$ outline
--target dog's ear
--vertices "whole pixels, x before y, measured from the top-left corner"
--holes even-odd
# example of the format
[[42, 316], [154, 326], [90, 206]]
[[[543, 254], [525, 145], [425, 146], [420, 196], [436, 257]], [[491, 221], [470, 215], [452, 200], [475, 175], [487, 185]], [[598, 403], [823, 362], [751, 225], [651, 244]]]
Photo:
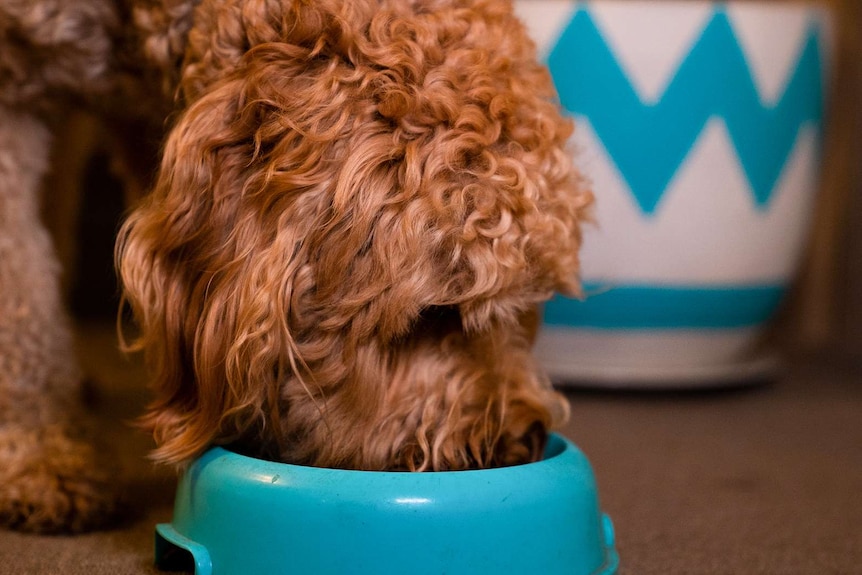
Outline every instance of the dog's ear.
[[165, 146], [160, 172], [153, 192], [122, 226], [118, 241], [116, 258], [125, 296], [139, 325], [140, 337], [133, 347], [145, 351], [153, 372], [156, 399], [143, 423], [152, 430], [159, 446], [154, 453], [155, 459], [175, 463], [193, 458], [213, 442], [222, 443], [277, 427], [278, 379], [286, 368], [278, 362], [289, 356], [287, 343], [280, 339], [287, 314], [283, 307], [295, 274], [289, 259], [295, 246], [280, 244], [290, 238], [274, 239], [264, 208], [245, 201], [245, 189], [254, 178], [248, 172], [249, 158], [254, 156], [254, 143], [237, 108], [243, 88], [241, 79], [222, 83], [203, 95], [179, 118]]
[[[458, 305], [466, 330], [485, 330], [491, 323], [503, 322], [514, 326], [522, 312], [549, 298], [555, 290], [571, 295], [577, 293], [581, 223], [587, 219], [593, 196], [572, 162], [572, 155], [567, 143], [573, 129], [571, 120], [562, 116], [548, 70], [536, 62], [534, 52], [522, 29], [512, 28], [505, 37], [513, 41], [507, 52], [491, 50], [476, 64], [460, 71], [469, 80], [452, 97], [464, 100], [449, 108], [455, 115], [443, 119], [450, 129], [441, 131], [441, 141], [428, 146], [429, 153], [443, 156], [424, 159], [425, 166], [440, 164], [450, 171], [447, 178], [427, 178], [426, 193], [445, 215], [437, 220], [441, 225], [434, 233], [445, 237], [433, 259], [437, 277], [446, 279], [434, 305]], [[446, 101], [444, 97], [429, 95], [427, 101]]]
[[[154, 432], [158, 445], [154, 458], [176, 464], [195, 456], [211, 444], [243, 440], [279, 452], [281, 418], [286, 411], [282, 391], [289, 378], [302, 379], [315, 362], [328, 361], [331, 369], [340, 369], [338, 351], [326, 338], [337, 339], [362, 315], [362, 297], [375, 297], [384, 286], [350, 257], [366, 243], [360, 207], [335, 210], [346, 181], [338, 176], [344, 165], [342, 141], [354, 132], [349, 100], [337, 82], [309, 65], [328, 67], [328, 61], [294, 53], [311, 50], [297, 45], [272, 43], [249, 50], [236, 70], [230, 69], [199, 92], [176, 121], [167, 140], [155, 189], [120, 229], [116, 258], [125, 296], [140, 327], [140, 337], [131, 347], [145, 351], [153, 373], [156, 400], [142, 423]], [[192, 88], [202, 76], [188, 75]]]
[[[514, 124], [506, 130], [510, 136], [481, 152], [484, 162], [496, 168], [493, 172], [483, 174], [465, 188], [461, 197], [465, 218], [453, 238], [450, 282], [447, 290], [460, 310], [465, 329], [480, 331], [495, 323], [516, 324], [523, 313], [549, 298], [557, 291], [570, 295], [578, 294], [579, 249], [581, 240], [581, 224], [586, 218], [593, 197], [572, 165], [566, 146], [570, 125], [549, 102], [535, 97], [519, 102]], [[539, 77], [532, 86], [541, 85]]]

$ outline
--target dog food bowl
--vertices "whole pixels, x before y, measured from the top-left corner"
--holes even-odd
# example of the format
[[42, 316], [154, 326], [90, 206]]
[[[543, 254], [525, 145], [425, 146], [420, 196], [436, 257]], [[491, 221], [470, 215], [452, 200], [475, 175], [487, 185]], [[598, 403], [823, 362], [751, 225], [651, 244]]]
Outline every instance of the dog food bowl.
[[490, 470], [421, 473], [350, 471], [299, 466], [253, 459], [216, 447], [199, 458], [179, 480], [172, 523], [156, 526], [156, 565], [163, 570], [187, 569], [198, 575], [297, 574], [476, 574], [615, 575], [618, 565], [611, 520], [600, 511], [594, 477], [587, 458], [570, 441], [552, 434], [544, 461]]

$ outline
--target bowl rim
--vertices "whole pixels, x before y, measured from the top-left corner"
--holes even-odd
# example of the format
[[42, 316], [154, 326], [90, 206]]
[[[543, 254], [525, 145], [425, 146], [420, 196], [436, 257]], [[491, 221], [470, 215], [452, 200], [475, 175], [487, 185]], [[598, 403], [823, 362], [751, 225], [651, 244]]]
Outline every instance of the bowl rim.
[[481, 469], [421, 472], [361, 470], [310, 466], [256, 458], [233, 451], [228, 446], [214, 446], [192, 463], [192, 467], [201, 467], [217, 460], [227, 464], [242, 467], [246, 473], [251, 470], [257, 475], [277, 476], [281, 474], [290, 474], [294, 476], [322, 477], [350, 481], [349, 477], [356, 479], [380, 479], [391, 480], [402, 477], [415, 481], [419, 478], [431, 478], [435, 480], [458, 477], [462, 480], [479, 476], [483, 479], [501, 479], [507, 475], [538, 472], [544, 474], [559, 466], [564, 466], [576, 460], [589, 464], [585, 456], [573, 442], [556, 432], [549, 433], [544, 457], [538, 461], [511, 466]]

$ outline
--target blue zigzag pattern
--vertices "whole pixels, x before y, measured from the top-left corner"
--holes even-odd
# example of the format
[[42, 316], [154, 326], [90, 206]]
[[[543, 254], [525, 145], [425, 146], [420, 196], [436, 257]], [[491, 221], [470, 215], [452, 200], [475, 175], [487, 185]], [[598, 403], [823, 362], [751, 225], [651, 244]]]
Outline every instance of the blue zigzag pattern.
[[695, 143], [710, 117], [718, 116], [724, 119], [759, 209], [766, 209], [774, 188], [803, 124], [812, 122], [820, 129], [823, 113], [822, 61], [816, 26], [809, 28], [802, 53], [784, 94], [775, 106], [767, 107], [761, 103], [744, 54], [726, 14], [719, 8], [678, 70], [660, 101], [653, 105], [645, 105], [640, 99], [599, 31], [587, 9], [581, 8], [575, 14], [547, 59], [563, 105], [569, 112], [587, 117], [631, 189], [643, 213], [653, 214], [667, 186]]

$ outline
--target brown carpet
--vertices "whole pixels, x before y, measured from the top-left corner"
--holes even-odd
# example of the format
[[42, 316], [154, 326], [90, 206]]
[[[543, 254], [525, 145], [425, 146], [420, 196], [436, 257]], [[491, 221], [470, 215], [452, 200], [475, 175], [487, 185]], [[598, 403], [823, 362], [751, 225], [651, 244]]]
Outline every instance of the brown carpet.
[[[574, 407], [572, 423], [563, 431], [589, 455], [597, 474], [603, 507], [615, 521], [623, 575], [678, 574], [862, 574], [862, 366], [838, 362], [834, 358], [793, 362], [776, 384], [744, 390], [688, 394], [569, 393]], [[126, 520], [114, 530], [74, 537], [41, 537], [0, 531], [0, 574], [158, 574], [152, 566], [153, 524], [169, 520], [174, 479], [170, 472], [153, 468], [144, 458], [150, 442], [122, 423], [137, 414], [146, 400], [141, 365], [125, 361], [115, 350], [112, 328], [104, 323], [80, 327], [81, 359], [98, 384], [100, 426], [117, 450], [117, 478], [131, 500]]]

